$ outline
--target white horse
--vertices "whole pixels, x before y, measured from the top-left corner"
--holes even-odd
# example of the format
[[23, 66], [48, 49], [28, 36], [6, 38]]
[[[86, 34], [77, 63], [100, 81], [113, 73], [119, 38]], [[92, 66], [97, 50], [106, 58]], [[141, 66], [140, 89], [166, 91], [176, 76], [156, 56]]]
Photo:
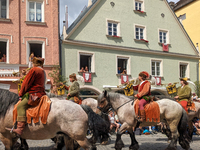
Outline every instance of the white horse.
[[[62, 132], [67, 135], [65, 139], [65, 143], [66, 147], [70, 147], [72, 145], [67, 145], [68, 137], [74, 140], [76, 140], [81, 147], [87, 150], [92, 149], [97, 149], [91, 145], [86, 137], [88, 127], [89, 128], [96, 128], [98, 127], [103, 129], [101, 125], [97, 126], [100, 124], [95, 122], [99, 122], [101, 118], [97, 115], [87, 106], [80, 107], [82, 106], [66, 100], [58, 100], [56, 101], [52, 101], [51, 105], [51, 109], [48, 116], [47, 123], [43, 124], [39, 122], [35, 124], [33, 123], [26, 125], [23, 134], [20, 136], [24, 139], [41, 140], [45, 139], [49, 139], [56, 136], [57, 132]], [[14, 105], [18, 102], [19, 98], [18, 95], [7, 90], [0, 89], [0, 125], [1, 123], [0, 130], [0, 139], [4, 145], [6, 150], [12, 150], [14, 144], [18, 138], [9, 132], [6, 128], [13, 128], [13, 111]], [[73, 147], [69, 148], [73, 150]], [[97, 117], [93, 117], [96, 115]], [[94, 119], [96, 118], [99, 120]]]
[[[105, 112], [111, 107], [116, 111], [120, 122], [122, 125], [120, 128], [119, 132], [117, 134], [117, 138], [115, 144], [115, 149], [117, 150], [121, 150], [123, 146], [123, 144], [121, 138], [122, 133], [128, 130], [131, 138], [131, 144], [129, 148], [130, 149], [134, 150], [138, 150], [139, 148], [138, 142], [136, 141], [134, 132], [133, 131], [133, 127], [136, 127], [137, 121], [132, 100], [125, 96], [121, 94], [113, 93], [107, 93], [107, 91], [104, 91], [103, 93], [99, 95], [98, 100], [98, 105], [101, 110]], [[187, 128], [188, 118], [186, 113], [182, 107], [181, 105], [174, 101], [167, 99], [163, 99], [155, 102], [159, 103], [158, 104], [160, 109], [160, 120], [168, 125], [172, 134], [172, 138], [171, 142], [166, 149], [167, 150], [176, 150], [177, 144], [178, 134], [179, 132], [179, 143], [183, 149], [189, 150], [190, 146], [189, 144], [191, 140], [187, 132]], [[152, 122], [144, 122], [139, 126], [153, 126], [157, 124], [158, 123]]]

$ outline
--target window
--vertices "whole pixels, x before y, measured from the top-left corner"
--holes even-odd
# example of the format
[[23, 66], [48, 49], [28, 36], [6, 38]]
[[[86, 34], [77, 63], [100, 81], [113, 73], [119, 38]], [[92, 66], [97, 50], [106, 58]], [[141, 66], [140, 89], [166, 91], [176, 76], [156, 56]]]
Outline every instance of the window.
[[136, 1], [135, 2], [135, 10], [139, 10], [142, 11], [142, 2]]
[[138, 40], [142, 40], [146, 41], [146, 27], [141, 25], [134, 25], [135, 27], [135, 39]]
[[28, 16], [27, 14], [28, 18], [28, 21], [30, 21], [43, 22], [44, 20], [44, 15], [43, 15], [44, 13], [43, 0], [37, 0], [37, 2], [31, 1], [28, 0], [28, 12], [27, 10]]
[[30, 55], [32, 53], [35, 55], [33, 56], [40, 57], [42, 58], [42, 44], [40, 44], [30, 43]]
[[0, 0], [0, 18], [7, 18], [7, 0]]
[[162, 60], [151, 60], [151, 75], [154, 76], [162, 76], [163, 74], [162, 64]]
[[4, 42], [0, 41], [0, 63], [6, 63], [7, 61], [7, 42]]
[[189, 77], [189, 69], [188, 69], [189, 67], [188, 63], [180, 63], [180, 67], [179, 65], [180, 69], [180, 74], [179, 74], [181, 78], [188, 77]]
[[108, 35], [115, 36], [117, 36], [117, 24], [115, 23], [108, 23]]
[[167, 43], [169, 43], [169, 37], [168, 33], [170, 32], [167, 31], [159, 30], [159, 43], [169, 44]]
[[135, 28], [136, 39], [141, 40], [139, 39], [144, 39], [144, 28], [138, 27]]
[[134, 10], [137, 11], [144, 12], [144, 0], [134, 0]]
[[130, 57], [118, 56], [117, 57], [117, 67], [116, 71], [117, 69], [117, 74], [122, 74], [120, 73], [125, 74], [130, 74]]
[[79, 69], [78, 67], [79, 71], [82, 70], [83, 67], [83, 70], [90, 72], [95, 72], [94, 67], [94, 54], [92, 53], [79, 52]]
[[29, 62], [29, 58], [32, 53], [33, 53], [35, 57], [38, 57], [45, 58], [45, 42], [43, 41], [27, 41], [27, 65]]
[[107, 30], [106, 28], [107, 32], [107, 35], [110, 36], [116, 37], [120, 37], [120, 22], [119, 21], [107, 20]]

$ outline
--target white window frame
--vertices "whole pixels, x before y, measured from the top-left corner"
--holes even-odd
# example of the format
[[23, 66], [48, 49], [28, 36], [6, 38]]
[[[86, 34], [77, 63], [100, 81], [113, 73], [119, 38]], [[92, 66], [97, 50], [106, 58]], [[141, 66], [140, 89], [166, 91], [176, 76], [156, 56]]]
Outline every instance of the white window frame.
[[181, 72], [180, 68], [181, 70], [180, 65], [186, 65], [187, 66], [186, 71], [186, 77], [189, 78], [190, 78], [190, 74], [189, 73], [190, 71], [189, 66], [189, 62], [179, 62], [179, 70], [178, 68], [179, 72], [178, 71], [179, 75], [178, 75], [180, 79], [181, 75], [180, 77], [180, 70]]
[[[150, 64], [151, 75], [157, 77], [163, 77], [163, 60], [161, 59], [150, 59], [150, 62], [151, 66]], [[160, 62], [160, 75], [157, 75], [157, 72], [155, 68], [155, 75], [152, 74], [152, 62]]]
[[[163, 44], [170, 44], [170, 39], [169, 39], [169, 30], [161, 29], [160, 28], [158, 29], [158, 43], [161, 43], [160, 41], [160, 32], [163, 32], [164, 33], [165, 32], [166, 33], [166, 43]], [[162, 43], [163, 43], [163, 42]]]
[[117, 36], [120, 37], [121, 37], [121, 29], [120, 31], [121, 28], [120, 21], [110, 19], [106, 19], [106, 35], [109, 36], [115, 36], [113, 35], [109, 35], [108, 28], [108, 23], [117, 24]]
[[[45, 58], [45, 42], [43, 41], [30, 40], [26, 42], [27, 46], [27, 51], [26, 52], [27, 56], [26, 61], [27, 65], [29, 63], [30, 49], [30, 44], [42, 44], [42, 58], [46, 59]], [[44, 63], [45, 65], [45, 62]]]
[[144, 0], [134, 0], [134, 10], [137, 11], [136, 8], [135, 2], [136, 3], [137, 2], [142, 4], [141, 7], [141, 11], [143, 11], [144, 13], [145, 8], [144, 4]]
[[82, 55], [91, 56], [91, 73], [95, 73], [95, 53], [83, 51], [78, 51], [78, 73], [80, 70], [80, 56]]
[[116, 74], [118, 74], [118, 59], [126, 59], [127, 60], [127, 64], [126, 69], [127, 67], [127, 75], [130, 75], [131, 73], [131, 57], [130, 56], [120, 55], [116, 55]]
[[[45, 13], [44, 4], [44, 0], [26, 0], [27, 4], [26, 2], [27, 6], [26, 5], [27, 9], [26, 14], [27, 21], [31, 21], [29, 19], [29, 4], [30, 2], [34, 2], [37, 3], [35, 2], [42, 3], [42, 7], [41, 5], [42, 11], [42, 21], [40, 22], [45, 22]], [[36, 22], [38, 21], [33, 21]], [[36, 15], [35, 16], [36, 18]]]
[[139, 39], [136, 38], [136, 28], [142, 28], [143, 30], [143, 39], [146, 40], [147, 40], [146, 30], [146, 26], [135, 24], [134, 27], [134, 36], [136, 40], [140, 40], [141, 40], [140, 36]]
[[[2, 42], [6, 42], [7, 43], [6, 48], [6, 63], [9, 63], [9, 39], [0, 38], [1, 43]], [[4, 61], [4, 63], [5, 63], [5, 62]]]
[[[9, 17], [9, 0], [6, 0], [6, 19], [10, 18]], [[0, 10], [0, 17], [1, 15], [1, 8]], [[1, 7], [1, 3], [0, 4], [0, 9]], [[1, 2], [1, 0], [0, 1]]]

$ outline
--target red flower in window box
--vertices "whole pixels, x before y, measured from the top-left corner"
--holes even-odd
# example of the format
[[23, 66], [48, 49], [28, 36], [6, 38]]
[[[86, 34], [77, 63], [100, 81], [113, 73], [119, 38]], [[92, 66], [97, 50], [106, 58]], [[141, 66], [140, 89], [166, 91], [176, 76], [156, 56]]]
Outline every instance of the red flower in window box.
[[120, 38], [119, 36], [113, 35], [113, 37]]
[[140, 13], [144, 13], [144, 11], [138, 10], [136, 11], [139, 11]]
[[148, 41], [143, 39], [139, 39], [147, 43], [150, 41]]

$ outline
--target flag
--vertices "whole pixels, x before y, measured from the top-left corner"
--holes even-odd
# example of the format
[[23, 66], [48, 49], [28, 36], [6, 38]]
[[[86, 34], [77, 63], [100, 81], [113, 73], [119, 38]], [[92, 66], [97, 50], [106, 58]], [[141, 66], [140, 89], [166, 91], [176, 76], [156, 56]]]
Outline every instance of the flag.
[[92, 82], [91, 75], [91, 73], [83, 73], [83, 77], [85, 82]]
[[163, 49], [163, 51], [168, 52], [169, 51], [168, 44], [162, 43]]

